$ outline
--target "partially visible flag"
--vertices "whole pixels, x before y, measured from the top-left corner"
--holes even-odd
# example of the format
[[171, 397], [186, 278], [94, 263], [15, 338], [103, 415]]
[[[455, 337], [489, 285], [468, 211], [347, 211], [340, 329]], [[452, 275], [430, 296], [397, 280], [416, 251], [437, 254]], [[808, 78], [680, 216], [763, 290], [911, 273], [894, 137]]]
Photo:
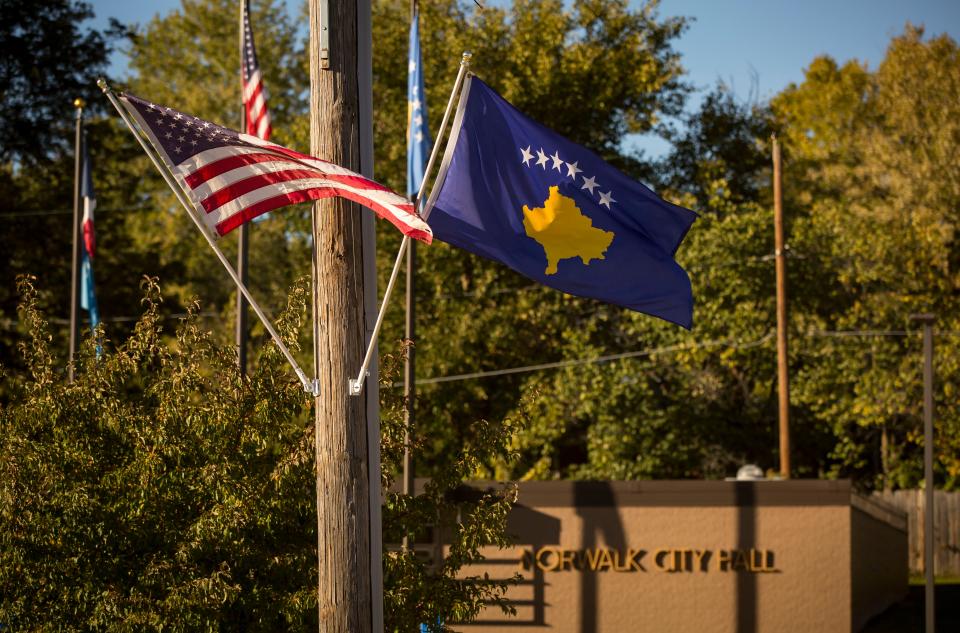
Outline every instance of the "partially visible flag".
[[675, 253], [697, 215], [693, 212], [665, 201], [588, 150], [565, 139], [521, 113], [478, 78], [467, 77], [444, 158], [424, 214], [438, 239], [504, 264], [534, 280], [567, 293], [594, 298], [634, 309], [691, 329], [693, 299], [688, 275], [674, 260]]
[[396, 226], [403, 234], [428, 243], [433, 239], [431, 229], [415, 212], [408, 199], [353, 171], [247, 134], [243, 134], [122, 92], [118, 97], [202, 216], [204, 224], [222, 236], [238, 226], [268, 211], [292, 204], [334, 196], [344, 197], [367, 207]]
[[419, 36], [419, 10], [415, 6], [410, 30], [408, 72], [408, 110], [407, 133], [408, 138], [407, 153], [407, 192], [411, 197], [416, 196], [420, 189], [431, 148], [424, 89], [424, 83]]
[[[100, 321], [99, 311], [95, 293], [92, 264], [95, 253], [94, 213], [96, 205], [95, 191], [93, 187], [90, 162], [85, 140], [82, 144], [82, 170], [80, 192], [83, 208], [82, 225], [82, 248], [80, 304], [82, 309], [88, 311], [91, 329], [95, 330]], [[99, 344], [97, 350], [99, 356], [100, 350]]]
[[250, 25], [248, 4], [247, 0], [242, 0], [243, 32], [242, 61], [243, 97], [247, 134], [266, 140], [270, 138], [272, 128], [267, 105], [267, 94], [262, 79], [261, 73], [257, 59], [253, 36]]

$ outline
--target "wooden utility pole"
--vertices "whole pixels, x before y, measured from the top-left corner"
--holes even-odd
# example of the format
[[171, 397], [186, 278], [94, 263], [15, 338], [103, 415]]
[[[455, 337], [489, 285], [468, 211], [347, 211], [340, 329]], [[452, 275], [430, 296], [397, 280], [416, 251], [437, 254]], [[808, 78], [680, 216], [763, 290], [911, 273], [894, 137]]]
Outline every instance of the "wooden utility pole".
[[[367, 406], [364, 398], [351, 397], [348, 387], [350, 373], [361, 365], [365, 344], [363, 226], [362, 211], [357, 205], [337, 197], [316, 202], [314, 213], [315, 277], [313, 296], [318, 323], [315, 348], [319, 393], [315, 400], [318, 543], [318, 585], [319, 631], [327, 633], [366, 633], [372, 631], [372, 621]], [[357, 171], [361, 171], [358, 5], [366, 0], [309, 0], [311, 155]]]
[[780, 475], [784, 479], [790, 479], [789, 393], [788, 358], [787, 326], [788, 328], [786, 288], [786, 266], [783, 225], [781, 152], [778, 139], [772, 135], [775, 249], [777, 314], [777, 354], [778, 376], [779, 426]]
[[73, 383], [75, 368], [74, 363], [79, 344], [80, 332], [79, 315], [80, 305], [81, 275], [80, 271], [82, 258], [81, 251], [82, 232], [81, 228], [82, 216], [80, 195], [82, 174], [83, 150], [83, 109], [85, 105], [83, 99], [78, 98], [73, 102], [76, 110], [75, 133], [75, 171], [73, 216], [72, 229], [73, 233], [71, 287], [70, 322], [68, 372], [68, 382]]

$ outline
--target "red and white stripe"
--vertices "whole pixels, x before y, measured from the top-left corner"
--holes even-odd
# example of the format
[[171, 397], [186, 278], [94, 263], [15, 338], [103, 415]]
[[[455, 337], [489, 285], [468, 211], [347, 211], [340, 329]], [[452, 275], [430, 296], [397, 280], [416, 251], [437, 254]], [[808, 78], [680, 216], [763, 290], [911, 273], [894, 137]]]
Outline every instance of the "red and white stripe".
[[238, 138], [244, 145], [226, 142], [222, 145], [195, 154], [176, 163], [156, 137], [151, 127], [136, 108], [125, 102], [127, 111], [134, 117], [192, 202], [206, 225], [222, 236], [244, 223], [266, 212], [288, 205], [335, 196], [339, 196], [361, 204], [392, 223], [405, 235], [429, 244], [432, 240], [432, 229], [415, 213], [413, 204], [409, 200], [374, 181], [343, 167], [246, 134], [240, 134]]
[[96, 199], [89, 196], [83, 196], [83, 203], [82, 230], [84, 243], [89, 257], [94, 258], [96, 245], [94, 229], [94, 212], [96, 204]]
[[272, 130], [269, 112], [266, 103], [266, 94], [259, 68], [256, 69], [244, 83], [243, 90], [243, 99], [246, 116], [246, 133], [265, 140], [269, 139]]

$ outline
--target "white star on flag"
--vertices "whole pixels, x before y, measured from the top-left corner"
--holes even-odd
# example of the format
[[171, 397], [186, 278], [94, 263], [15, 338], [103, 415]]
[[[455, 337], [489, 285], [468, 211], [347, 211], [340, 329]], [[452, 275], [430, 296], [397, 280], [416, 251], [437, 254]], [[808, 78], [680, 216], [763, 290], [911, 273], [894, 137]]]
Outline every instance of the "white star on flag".
[[581, 190], [585, 189], [589, 190], [592, 195], [598, 186], [594, 177], [586, 178], [588, 177], [583, 177], [584, 183], [581, 188]]
[[582, 171], [578, 167], [578, 161], [571, 163], [567, 162], [567, 171], [568, 171], [567, 175], [575, 180], [576, 178], [576, 174]]
[[561, 165], [565, 162], [560, 159], [558, 151], [553, 155], [549, 157], [553, 162], [553, 169], [558, 170], [556, 171], [561, 171]]
[[536, 164], [546, 170], [546, 164], [549, 157], [543, 152], [542, 148], [537, 151], [538, 160], [537, 160]]
[[522, 162], [525, 166], [529, 167], [529, 162], [533, 159], [533, 155], [530, 151], [530, 147], [528, 144], [527, 148], [521, 148], [522, 156]]
[[609, 209], [612, 202], [617, 202], [612, 197], [612, 190], [606, 193], [600, 192], [600, 199], [599, 204], [605, 206]]

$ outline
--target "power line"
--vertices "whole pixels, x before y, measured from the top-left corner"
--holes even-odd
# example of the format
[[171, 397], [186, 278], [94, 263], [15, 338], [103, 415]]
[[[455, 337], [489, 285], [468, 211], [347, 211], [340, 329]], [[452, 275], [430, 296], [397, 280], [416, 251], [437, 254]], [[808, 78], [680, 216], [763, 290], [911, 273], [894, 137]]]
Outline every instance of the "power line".
[[[559, 361], [516, 367], [443, 376], [416, 380], [418, 385], [425, 385], [518, 374], [583, 365], [595, 364], [680, 351], [689, 351], [720, 346], [726, 346], [733, 349], [748, 349], [761, 346], [773, 338], [774, 333], [771, 329], [763, 337], [744, 343], [739, 343], [733, 338], [711, 340], [704, 342], [672, 345], [606, 355]], [[912, 336], [922, 334], [918, 331], [894, 330], [812, 330], [800, 335], [806, 337]], [[936, 331], [935, 336], [960, 336], [960, 331]], [[393, 387], [403, 386], [396, 382], [389, 385]]]
[[[888, 337], [921, 336], [922, 330], [833, 330], [811, 330], [801, 335], [808, 337]], [[960, 335], [960, 331], [940, 330], [935, 330], [934, 336], [955, 336]]]
[[[763, 337], [746, 343], [736, 343], [735, 339], [721, 339], [699, 343], [671, 345], [655, 348], [577, 359], [572, 359], [540, 364], [430, 378], [417, 380], [417, 385], [423, 385], [524, 373], [582, 365], [595, 364], [654, 355], [660, 353], [666, 353], [714, 347], [724, 345], [737, 349], [746, 349], [764, 344], [773, 337], [773, 331], [768, 331]], [[403, 383], [392, 383], [393, 388]]]
[[[105, 323], [114, 323], [135, 322], [141, 319], [142, 315], [138, 316], [126, 316], [104, 317], [99, 320]], [[16, 329], [20, 322], [15, 319], [5, 319], [0, 321], [0, 328], [11, 330]], [[190, 315], [187, 313], [177, 313], [168, 315], [161, 316], [160, 319], [165, 321], [186, 319]], [[52, 324], [59, 325], [68, 325], [70, 320], [62, 318], [52, 317], [47, 320]], [[218, 312], [199, 312], [194, 316], [205, 318], [213, 318], [221, 316]], [[89, 319], [83, 319], [82, 322], [89, 323]]]

